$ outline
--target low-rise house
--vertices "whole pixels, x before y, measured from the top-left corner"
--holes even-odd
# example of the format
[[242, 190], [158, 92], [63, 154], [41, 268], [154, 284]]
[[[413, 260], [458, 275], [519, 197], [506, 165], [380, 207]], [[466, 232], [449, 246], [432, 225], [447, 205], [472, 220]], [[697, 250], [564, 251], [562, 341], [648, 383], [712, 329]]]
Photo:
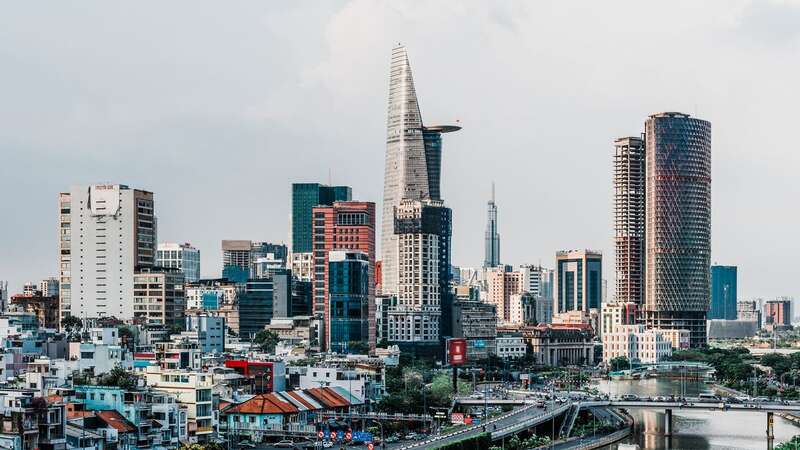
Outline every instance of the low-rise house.
[[205, 442], [211, 439], [216, 433], [214, 418], [213, 397], [212, 393], [213, 387], [213, 378], [211, 374], [200, 372], [194, 372], [163, 370], [158, 367], [150, 366], [145, 369], [144, 375], [147, 386], [154, 390], [171, 394], [175, 396], [178, 402], [187, 407], [188, 426], [187, 439], [192, 442]]

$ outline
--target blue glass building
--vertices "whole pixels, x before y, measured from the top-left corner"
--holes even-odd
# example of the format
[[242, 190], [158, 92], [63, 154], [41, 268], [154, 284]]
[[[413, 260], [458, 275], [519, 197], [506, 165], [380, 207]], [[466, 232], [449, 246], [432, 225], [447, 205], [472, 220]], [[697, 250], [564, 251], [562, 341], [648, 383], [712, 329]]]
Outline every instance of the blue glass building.
[[[333, 352], [344, 353], [359, 353], [369, 345], [368, 315], [369, 297], [369, 257], [366, 253], [357, 251], [331, 251], [328, 258], [329, 262], [328, 295], [330, 318], [330, 328], [328, 348]], [[359, 343], [358, 349], [353, 348], [353, 343]]]
[[711, 301], [708, 315], [708, 319], [718, 319], [733, 320], [737, 319], [737, 266], [723, 266], [715, 265], [711, 267]]

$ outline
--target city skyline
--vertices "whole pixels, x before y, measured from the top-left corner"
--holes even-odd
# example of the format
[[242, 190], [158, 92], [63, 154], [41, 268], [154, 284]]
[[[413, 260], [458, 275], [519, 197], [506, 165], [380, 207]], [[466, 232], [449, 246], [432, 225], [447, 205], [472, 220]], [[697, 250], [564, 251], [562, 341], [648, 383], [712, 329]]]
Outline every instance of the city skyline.
[[[612, 284], [613, 257], [609, 171], [612, 139], [640, 128], [645, 116], [664, 110], [684, 111], [714, 122], [713, 224], [735, 224], [714, 229], [711, 260], [741, 267], [741, 297], [797, 295], [783, 264], [768, 272], [757, 264], [783, 243], [761, 237], [785, 236], [791, 251], [790, 221], [764, 224], [763, 217], [774, 216], [793, 193], [787, 176], [797, 169], [789, 154], [775, 161], [783, 118], [759, 108], [766, 118], [743, 127], [751, 113], [733, 107], [749, 98], [747, 92], [728, 102], [720, 92], [737, 85], [721, 79], [719, 89], [703, 95], [705, 81], [673, 68], [667, 71], [678, 80], [661, 79], [664, 94], [650, 94], [644, 102], [613, 105], [614, 100], [588, 88], [592, 102], [603, 101], [602, 112], [614, 116], [591, 123], [596, 112], [581, 104], [565, 104], [529, 87], [522, 90], [532, 100], [546, 100], [519, 118], [509, 118], [495, 101], [511, 102], [516, 112], [522, 109], [506, 89], [499, 89], [497, 101], [473, 91], [477, 79], [451, 81], [456, 73], [470, 68], [463, 53], [444, 54], [444, 46], [454, 46], [452, 39], [429, 48], [423, 44], [431, 35], [408, 36], [398, 32], [398, 23], [414, 15], [412, 10], [380, 11], [389, 28], [375, 44], [360, 46], [341, 24], [381, 8], [356, 2], [312, 18], [325, 22], [341, 48], [324, 40], [321, 62], [298, 63], [298, 67], [329, 67], [342, 92], [337, 93], [311, 74], [313, 89], [333, 95], [347, 122], [321, 123], [313, 108], [305, 106], [284, 116], [266, 105], [223, 101], [219, 108], [203, 103], [207, 116], [186, 114], [177, 95], [149, 106], [162, 112], [159, 117], [179, 124], [177, 134], [147, 121], [132, 97], [114, 106], [112, 90], [102, 82], [81, 93], [40, 77], [34, 83], [14, 82], [24, 92], [42, 86], [51, 97], [51, 114], [69, 119], [58, 129], [46, 113], [41, 120], [42, 133], [34, 132], [32, 116], [3, 110], [10, 127], [0, 142], [3, 153], [11, 156], [3, 165], [2, 192], [11, 193], [26, 185], [24, 194], [4, 197], [7, 211], [29, 210], [25, 219], [12, 217], [0, 226], [4, 253], [0, 266], [0, 279], [9, 279], [11, 292], [21, 291], [22, 283], [57, 275], [54, 203], [58, 192], [77, 184], [120, 183], [154, 192], [159, 222], [159, 241], [190, 242], [201, 250], [203, 277], [220, 273], [219, 242], [223, 239], [247, 239], [289, 243], [290, 182], [328, 182], [328, 170], [333, 171], [332, 183], [352, 186], [354, 199], [380, 202], [384, 141], [387, 56], [398, 38], [411, 50], [425, 116], [444, 122], [461, 118], [466, 130], [447, 137], [442, 163], [442, 195], [453, 209], [453, 263], [478, 268], [482, 259], [486, 185], [472, 182], [476, 175], [501, 179], [499, 202], [504, 206], [501, 227], [504, 243], [503, 262], [554, 264], [554, 251], [561, 248], [600, 248], [606, 256], [604, 270]], [[491, 28], [485, 32], [502, 43], [509, 38], [502, 33], [519, 34], [529, 11], [485, 10]], [[757, 7], [729, 12], [731, 24], [715, 24], [701, 7], [693, 23], [712, 23], [711, 35], [722, 33], [729, 27], [753, 28]], [[286, 152], [286, 136], [264, 139], [275, 126], [279, 133], [298, 114], [309, 114], [314, 128], [310, 137], [287, 131], [298, 147]], [[554, 176], [569, 171], [583, 180], [568, 195], [565, 207], [550, 199]], [[227, 157], [239, 155], [242, 175], [232, 179], [209, 177], [197, 184], [196, 173], [215, 170]], [[588, 124], [588, 132], [570, 146], [571, 158], [553, 154], [554, 143], [564, 144], [565, 125]], [[553, 82], [560, 98], [568, 98], [564, 85], [522, 67], [522, 77], [509, 75], [512, 87], [520, 90], [522, 82]], [[234, 129], [233, 145], [218, 134], [205, 145], [191, 131], [208, 138], [197, 126], [208, 121]], [[240, 221], [197, 221], [198, 199], [215, 199], [219, 217], [241, 217]], [[492, 145], [504, 128], [533, 120], [556, 128], [552, 132], [541, 125], [520, 136], [504, 137], [500, 145]], [[57, 54], [24, 39], [21, 48], [57, 67]], [[750, 34], [750, 41], [726, 50], [723, 60], [730, 67], [732, 55], [751, 52], [748, 46], [769, 45]], [[309, 89], [291, 83], [301, 72], [293, 65], [282, 86], [301, 95]], [[343, 69], [335, 62], [349, 46], [356, 50], [350, 60], [361, 70]], [[274, 167], [279, 175], [267, 180], [254, 178], [252, 168], [243, 166]], [[504, 54], [493, 58], [501, 72], [521, 69]], [[142, 80], [128, 79], [112, 66], [98, 71], [143, 88]], [[255, 114], [240, 124], [223, 123], [220, 112], [238, 110], [237, 119]], [[776, 54], [792, 50], [797, 41], [790, 34], [784, 43], [770, 46]], [[168, 41], [167, 46], [192, 61], [186, 42]], [[764, 181], [754, 193], [738, 186], [753, 176]], [[538, 199], [536, 216], [521, 210], [532, 194]], [[339, 160], [361, 156], [364, 164], [348, 169]], [[78, 35], [78, 51], [96, 31], [90, 28]], [[739, 246], [738, 235], [755, 236], [751, 249]], [[334, 135], [338, 127], [348, 137], [357, 136], [350, 147]], [[476, 115], [460, 97], [468, 97], [483, 111]], [[602, 219], [589, 225], [577, 219], [586, 213]], [[637, 76], [645, 81], [657, 71], [646, 66]], [[13, 81], [26, 72], [16, 67], [5, 75]], [[592, 80], [570, 75], [567, 80], [584, 85]], [[787, 191], [777, 200], [757, 193]], [[260, 91], [258, 96], [268, 102], [279, 94]], [[292, 16], [303, 11], [290, 8], [274, 13]], [[49, 111], [34, 98], [31, 111]], [[689, 44], [685, 36], [674, 43], [678, 50]], [[245, 62], [241, 55], [232, 55], [226, 63]], [[22, 104], [19, 96], [9, 92], [10, 103]], [[296, 152], [303, 165], [286, 161]], [[102, 60], [81, 60], [94, 69]], [[224, 46], [240, 42], [228, 34]], [[72, 138], [48, 141], [47, 134]], [[559, 61], [557, 55], [546, 54], [545, 61]], [[268, 203], [257, 193], [271, 192]], [[134, 51], [136, 61], [151, 61]], [[65, 64], [80, 73], [90, 69]], [[600, 54], [610, 55], [603, 40]], [[522, 152], [531, 152], [533, 160], [523, 159]], [[109, 118], [101, 118], [103, 108], [109, 108]], [[354, 127], [352, 119], [369, 117]], [[169, 66], [183, 74], [184, 65]], [[146, 165], [138, 159], [159, 158]], [[284, 38], [278, 26], [274, 39]], [[766, 95], [778, 95], [765, 85]], [[16, 15], [27, 16], [24, 5]], [[111, 13], [111, 22], [124, 19]], [[14, 169], [31, 166], [35, 172]], [[10, 23], [8, 34], [19, 30]], [[487, 57], [483, 46], [478, 57]], [[316, 145], [324, 151], [309, 152]], [[79, 20], [67, 13], [67, 21]], [[120, 42], [132, 45], [123, 35]], [[684, 87], [684, 96], [674, 94]]]

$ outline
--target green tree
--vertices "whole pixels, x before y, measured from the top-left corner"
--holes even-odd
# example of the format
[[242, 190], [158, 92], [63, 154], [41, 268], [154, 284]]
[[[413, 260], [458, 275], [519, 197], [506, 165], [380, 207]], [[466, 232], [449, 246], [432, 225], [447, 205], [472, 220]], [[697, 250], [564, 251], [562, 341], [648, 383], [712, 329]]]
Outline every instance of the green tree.
[[77, 330], [82, 327], [82, 322], [80, 318], [71, 315], [67, 315], [61, 322], [62, 327], [68, 332], [72, 332]]
[[630, 360], [623, 356], [613, 358], [609, 362], [609, 366], [611, 371], [617, 371], [629, 369], [631, 368]]
[[133, 373], [127, 371], [120, 366], [115, 366], [111, 371], [101, 376], [98, 381], [98, 385], [107, 386], [116, 386], [125, 389], [132, 389], [138, 386], [138, 377]]
[[782, 443], [775, 447], [775, 450], [795, 450], [800, 449], [800, 435], [796, 435], [790, 440], [786, 442]]
[[278, 334], [270, 330], [261, 330], [257, 332], [253, 339], [253, 343], [257, 345], [261, 350], [267, 353], [274, 353], [275, 349], [277, 345], [280, 340]]

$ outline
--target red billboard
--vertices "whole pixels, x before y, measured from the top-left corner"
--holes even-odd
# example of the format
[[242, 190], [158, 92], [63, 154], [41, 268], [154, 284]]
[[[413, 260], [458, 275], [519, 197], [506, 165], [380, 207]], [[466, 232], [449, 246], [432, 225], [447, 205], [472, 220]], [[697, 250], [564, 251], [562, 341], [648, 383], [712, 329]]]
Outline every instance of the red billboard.
[[467, 349], [467, 341], [462, 338], [452, 338], [448, 340], [448, 363], [451, 365], [462, 365], [466, 363], [467, 355], [466, 357]]

